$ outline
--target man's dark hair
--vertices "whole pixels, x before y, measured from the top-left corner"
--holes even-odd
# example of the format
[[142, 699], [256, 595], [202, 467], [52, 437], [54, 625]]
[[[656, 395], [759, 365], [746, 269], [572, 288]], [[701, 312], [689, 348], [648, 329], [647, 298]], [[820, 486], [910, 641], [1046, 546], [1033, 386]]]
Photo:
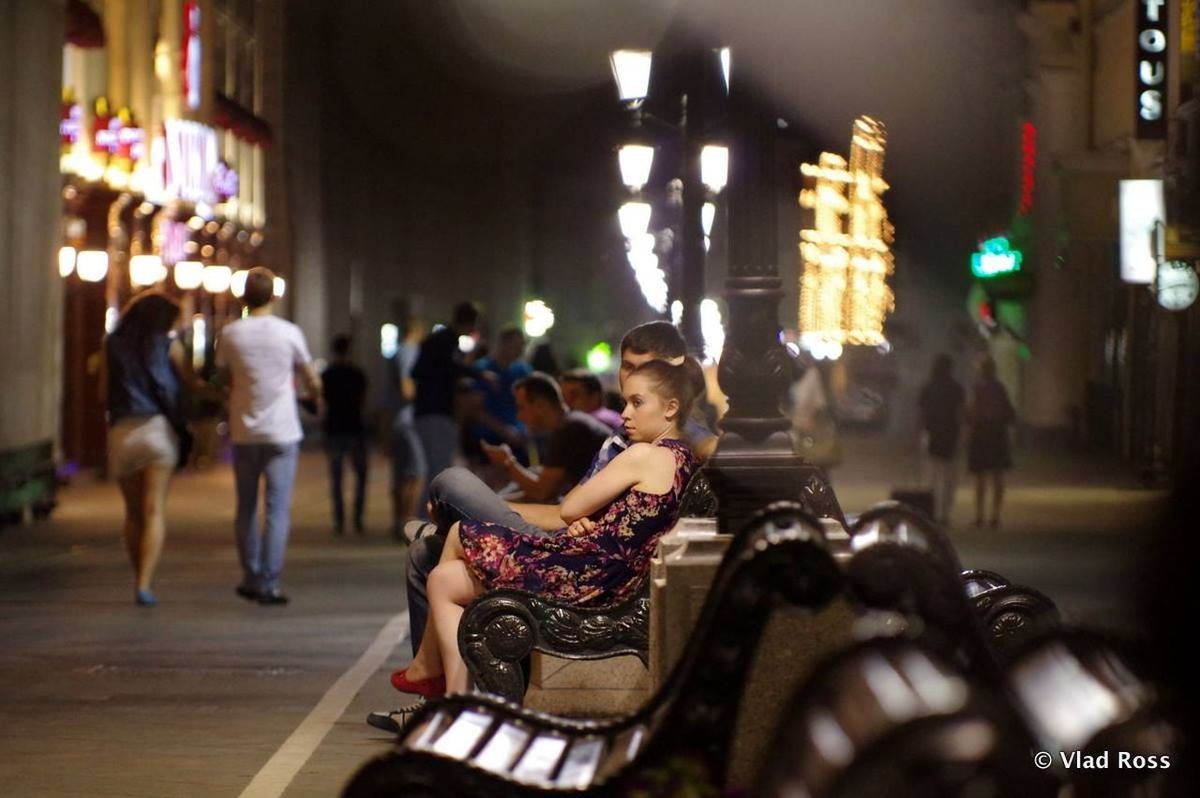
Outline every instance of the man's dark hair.
[[350, 353], [352, 346], [352, 337], [346, 334], [339, 334], [333, 338], [331, 345], [331, 349], [336, 356], [345, 356]]
[[531, 402], [539, 399], [550, 403], [556, 407], [563, 407], [564, 403], [559, 386], [551, 376], [542, 372], [534, 372], [516, 381], [513, 386], [514, 394], [519, 388], [525, 392], [526, 400]]
[[677, 328], [667, 321], [651, 321], [633, 328], [622, 339], [620, 350], [622, 354], [628, 351], [638, 355], [653, 354], [670, 359], [681, 357], [687, 354], [686, 343]]
[[462, 302], [455, 306], [452, 313], [452, 324], [456, 327], [468, 327], [472, 328], [476, 326], [479, 316], [479, 311], [473, 303], [469, 302]]
[[566, 372], [560, 376], [560, 383], [569, 381], [579, 383], [588, 395], [597, 396], [603, 394], [603, 387], [599, 378], [594, 374], [585, 368], [577, 368]]
[[275, 275], [269, 268], [259, 266], [248, 270], [242, 300], [246, 306], [252, 309], [263, 307], [274, 300], [274, 285]]

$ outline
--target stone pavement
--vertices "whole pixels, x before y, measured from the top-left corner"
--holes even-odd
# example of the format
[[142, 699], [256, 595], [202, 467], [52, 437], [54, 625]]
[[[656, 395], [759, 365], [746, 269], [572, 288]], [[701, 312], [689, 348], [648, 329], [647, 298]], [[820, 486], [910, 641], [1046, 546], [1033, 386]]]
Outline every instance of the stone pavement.
[[[284, 585], [293, 602], [285, 607], [252, 606], [232, 594], [238, 575], [232, 532], [232, 481], [228, 466], [184, 474], [175, 481], [169, 503], [168, 536], [156, 586], [162, 605], [140, 609], [132, 603], [132, 577], [120, 539], [120, 503], [115, 485], [81, 478], [60, 493], [60, 506], [49, 522], [0, 530], [0, 794], [8, 796], [329, 796], [367, 758], [388, 748], [390, 739], [362, 723], [368, 711], [397, 703], [385, 675], [408, 660], [408, 643], [391, 634], [380, 642], [384, 656], [360, 687], [347, 674], [404, 607], [403, 550], [388, 534], [387, 470], [383, 461], [373, 462], [367, 537], [334, 538], [330, 532], [323, 460], [315, 451], [302, 457]], [[1161, 494], [1132, 489], [1118, 463], [1020, 451], [1004, 525], [999, 531], [956, 528], [952, 534], [967, 567], [989, 567], [1045, 590], [1074, 620], [1136, 630], [1135, 583]], [[833, 483], [847, 511], [860, 511], [912, 479], [912, 455], [875, 438], [850, 436]], [[970, 518], [970, 493], [962, 485], [956, 518]], [[345, 710], [336, 699], [337, 689], [345, 694]], [[284, 761], [271, 758], [286, 744]]]

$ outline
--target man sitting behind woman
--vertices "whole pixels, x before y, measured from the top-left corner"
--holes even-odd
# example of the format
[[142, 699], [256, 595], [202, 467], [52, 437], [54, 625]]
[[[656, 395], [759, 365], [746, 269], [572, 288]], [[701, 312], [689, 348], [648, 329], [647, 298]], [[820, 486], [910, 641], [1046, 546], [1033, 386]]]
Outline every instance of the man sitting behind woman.
[[561, 527], [554, 535], [533, 535], [498, 524], [467, 520], [455, 523], [450, 529], [440, 561], [429, 577], [428, 593], [431, 616], [410, 667], [394, 674], [391, 683], [399, 690], [429, 697], [468, 689], [468, 675], [457, 645], [458, 624], [465, 607], [485, 590], [500, 587], [518, 588], [580, 605], [601, 606], [623, 600], [633, 593], [646, 575], [658, 538], [675, 522], [683, 492], [698, 462], [684, 439], [683, 429], [696, 399], [695, 361], [689, 358], [679, 365], [653, 360], [636, 367], [624, 383], [625, 410], [622, 414], [630, 446], [615, 457], [590, 479], [574, 488], [560, 505]]

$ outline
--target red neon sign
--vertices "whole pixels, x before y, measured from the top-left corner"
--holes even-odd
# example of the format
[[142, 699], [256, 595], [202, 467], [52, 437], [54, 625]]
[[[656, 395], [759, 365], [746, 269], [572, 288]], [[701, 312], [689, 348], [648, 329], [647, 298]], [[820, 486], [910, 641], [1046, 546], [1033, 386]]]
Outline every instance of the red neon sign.
[[1021, 191], [1018, 216], [1028, 216], [1032, 209], [1035, 189], [1036, 150], [1036, 127], [1030, 122], [1024, 122], [1021, 129], [1021, 151], [1022, 155], [1021, 176]]

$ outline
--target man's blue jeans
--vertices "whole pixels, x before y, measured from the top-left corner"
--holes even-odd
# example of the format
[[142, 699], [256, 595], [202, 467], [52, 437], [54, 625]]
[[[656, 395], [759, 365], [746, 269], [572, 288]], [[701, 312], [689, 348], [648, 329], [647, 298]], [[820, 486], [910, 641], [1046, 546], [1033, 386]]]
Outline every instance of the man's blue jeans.
[[419, 539], [409, 547], [406, 569], [407, 593], [413, 652], [418, 647], [426, 626], [428, 611], [426, 584], [429, 574], [439, 561], [447, 532], [454, 522], [468, 520], [500, 524], [522, 533], [536, 536], [554, 534], [526, 521], [470, 470], [454, 466], [443, 471], [429, 484], [429, 495], [438, 516], [438, 534]]
[[[235, 531], [243, 574], [242, 586], [255, 591], [266, 592], [278, 589], [290, 527], [290, 506], [299, 453], [299, 442], [285, 444], [234, 444], [233, 461], [237, 500]], [[258, 525], [258, 506], [259, 482], [265, 476], [265, 528], [260, 536]]]

